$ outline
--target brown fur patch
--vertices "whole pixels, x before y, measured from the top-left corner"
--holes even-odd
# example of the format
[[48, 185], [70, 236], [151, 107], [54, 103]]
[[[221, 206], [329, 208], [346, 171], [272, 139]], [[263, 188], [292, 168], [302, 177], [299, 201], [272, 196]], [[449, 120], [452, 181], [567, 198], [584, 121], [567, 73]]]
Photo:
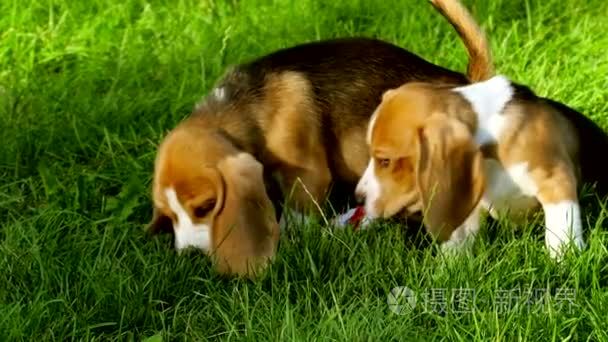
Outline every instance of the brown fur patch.
[[265, 195], [264, 183], [259, 181], [262, 177], [262, 165], [249, 155], [244, 153], [233, 157], [226, 158], [218, 164], [218, 168], [223, 176], [226, 189], [226, 198], [223, 210], [217, 219], [217, 225], [213, 232], [212, 239], [214, 248], [213, 255], [219, 270], [224, 273], [234, 273], [244, 275], [256, 275], [265, 268], [275, 255], [279, 236], [279, 228], [275, 218], [274, 211], [269, 199]]
[[443, 115], [436, 115], [425, 122], [419, 142], [419, 156], [416, 175], [418, 186], [422, 199], [425, 225], [428, 231], [440, 241], [445, 241], [450, 238], [452, 232], [460, 226], [478, 204], [485, 190], [485, 174], [482, 154], [477, 147], [469, 130], [464, 124], [457, 120]]
[[539, 199], [546, 203], [552, 203], [564, 200], [577, 200], [577, 182], [580, 178], [580, 174], [577, 164], [579, 144], [571, 124], [564, 118], [550, 108], [539, 103], [526, 101], [521, 101], [508, 107], [505, 111], [504, 115], [509, 117], [510, 125], [504, 131], [497, 149], [497, 159], [506, 167], [523, 161], [527, 162], [532, 177], [539, 186]]
[[303, 209], [311, 206], [313, 202], [321, 202], [324, 198], [331, 182], [331, 176], [327, 161], [325, 146], [319, 142], [323, 140], [321, 132], [321, 117], [312, 100], [313, 96], [310, 83], [303, 75], [293, 72], [285, 72], [280, 74], [270, 75], [267, 79], [265, 89], [266, 96], [260, 108], [271, 115], [260, 116], [260, 125], [265, 133], [266, 147], [275, 163], [279, 165], [276, 170], [281, 176], [283, 191], [291, 196], [292, 203], [296, 208]]

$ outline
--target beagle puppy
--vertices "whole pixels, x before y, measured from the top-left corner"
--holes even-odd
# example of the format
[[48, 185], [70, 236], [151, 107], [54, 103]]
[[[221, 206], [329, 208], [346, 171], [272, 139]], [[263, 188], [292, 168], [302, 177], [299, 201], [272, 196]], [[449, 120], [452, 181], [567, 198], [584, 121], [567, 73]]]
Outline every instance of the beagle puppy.
[[581, 216], [577, 192], [583, 182], [594, 183], [604, 196], [608, 187], [608, 165], [592, 155], [590, 151], [608, 149], [608, 135], [586, 117], [562, 104], [535, 95], [530, 89], [512, 82], [503, 76], [494, 76], [486, 80], [464, 86], [445, 86], [426, 83], [409, 83], [384, 93], [382, 101], [372, 117], [367, 137], [371, 159], [356, 189], [357, 195], [365, 198], [365, 210], [369, 217], [389, 217], [401, 212], [407, 214], [422, 211], [425, 229], [448, 249], [459, 246], [473, 238], [479, 229], [480, 213], [486, 210], [493, 218], [503, 215], [520, 220], [542, 208], [545, 216], [545, 242], [551, 257], [560, 257], [569, 242], [579, 249], [584, 247]]
[[[196, 108], [193, 113], [167, 136], [160, 146], [154, 172], [153, 189], [154, 215], [149, 228], [151, 232], [172, 231], [176, 250], [191, 247], [202, 249], [216, 258], [223, 273], [247, 275], [250, 268], [259, 269], [275, 254], [279, 233], [277, 221], [283, 200], [298, 212], [311, 212], [322, 205], [332, 184], [343, 184], [352, 193], [367, 164], [369, 157], [365, 140], [370, 115], [379, 103], [383, 92], [407, 82], [421, 81], [433, 83], [462, 85], [470, 83], [467, 76], [432, 64], [405, 50], [380, 40], [363, 38], [347, 38], [308, 43], [277, 51], [253, 61], [232, 68]], [[492, 65], [486, 42], [476, 24], [466, 12], [443, 14], [457, 30], [464, 41], [469, 53], [469, 76], [486, 72]], [[443, 0], [436, 3], [450, 2], [454, 0]]]

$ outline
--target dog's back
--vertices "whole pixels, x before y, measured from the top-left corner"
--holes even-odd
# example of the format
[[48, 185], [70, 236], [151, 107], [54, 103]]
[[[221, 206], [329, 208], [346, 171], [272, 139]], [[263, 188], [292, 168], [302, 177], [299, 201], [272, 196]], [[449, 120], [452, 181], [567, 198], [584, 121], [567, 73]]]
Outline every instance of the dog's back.
[[[468, 50], [469, 58], [469, 74], [465, 75], [433, 64], [398, 46], [372, 38], [345, 38], [311, 42], [279, 50], [250, 62], [233, 67], [216, 87], [222, 89], [222, 101], [232, 108], [249, 108], [238, 112], [259, 123], [253, 130], [260, 130], [272, 160], [265, 160], [263, 155], [257, 155], [269, 169], [281, 168], [285, 164], [300, 168], [312, 168], [287, 159], [286, 155], [298, 155], [300, 159], [316, 160], [305, 162], [319, 170], [329, 168], [332, 182], [352, 189], [365, 168], [368, 158], [365, 136], [369, 120], [386, 90], [396, 88], [407, 82], [426, 82], [449, 85], [462, 85], [486, 76], [492, 69], [491, 55], [485, 38], [471, 16], [461, 7], [459, 11], [453, 10], [460, 4], [442, 0], [436, 2], [436, 6], [443, 4], [451, 5], [439, 8], [442, 14], [456, 29]], [[322, 146], [323, 152], [307, 151], [311, 139]], [[281, 141], [274, 143], [273, 137], [278, 130], [290, 134], [289, 140], [281, 133]], [[281, 121], [290, 123], [282, 129], [277, 128]], [[298, 100], [289, 102], [290, 96]], [[301, 112], [294, 117], [293, 111]]]
[[[386, 89], [396, 88], [405, 82], [418, 81], [437, 82], [451, 84], [463, 84], [469, 82], [464, 75], [433, 64], [410, 52], [387, 42], [370, 38], [357, 37], [326, 40], [317, 42], [311, 42], [280, 50], [246, 64], [239, 65], [231, 73], [245, 74], [250, 82], [246, 86], [255, 92], [262, 91], [270, 75], [288, 72], [295, 72], [304, 76], [315, 90], [313, 96], [318, 109], [328, 116], [334, 116], [342, 120], [356, 119], [358, 121], [368, 119]], [[343, 115], [332, 115], [339, 110]]]

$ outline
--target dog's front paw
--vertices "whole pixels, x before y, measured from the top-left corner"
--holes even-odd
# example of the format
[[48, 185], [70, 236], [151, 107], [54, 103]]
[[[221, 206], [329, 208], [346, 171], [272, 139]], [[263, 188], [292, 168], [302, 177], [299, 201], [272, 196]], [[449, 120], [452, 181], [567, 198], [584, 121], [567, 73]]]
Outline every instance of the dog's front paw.
[[457, 255], [462, 252], [464, 248], [461, 243], [459, 243], [452, 241], [446, 241], [440, 245], [440, 249], [441, 253], [445, 255], [445, 256], [452, 257]]
[[586, 247], [584, 240], [580, 237], [573, 239], [569, 241], [559, 241], [551, 243], [547, 243], [547, 249], [551, 258], [557, 261], [561, 261], [563, 258], [565, 253], [571, 248], [578, 252], [583, 251]]
[[449, 240], [444, 242], [440, 245], [440, 249], [441, 253], [447, 257], [455, 257], [460, 255], [467, 254], [471, 253], [473, 248], [474, 242], [474, 238], [473, 236], [466, 238], [460, 240]]

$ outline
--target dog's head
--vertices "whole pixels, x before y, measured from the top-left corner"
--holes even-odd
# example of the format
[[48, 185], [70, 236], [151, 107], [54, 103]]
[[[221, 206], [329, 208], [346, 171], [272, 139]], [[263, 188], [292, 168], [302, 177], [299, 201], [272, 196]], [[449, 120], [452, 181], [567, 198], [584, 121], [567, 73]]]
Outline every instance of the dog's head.
[[422, 210], [425, 225], [428, 231], [440, 240], [448, 239], [452, 231], [460, 225], [479, 202], [484, 189], [483, 158], [473, 139], [469, 127], [452, 115], [448, 115], [447, 111], [458, 110], [457, 106], [444, 97], [448, 95], [430, 84], [410, 83], [396, 89], [387, 91], [370, 122], [367, 136], [371, 159], [356, 189], [358, 198], [365, 198], [366, 213], [373, 217], [390, 217], [401, 212], [409, 214]]
[[240, 151], [221, 133], [203, 128], [192, 122], [185, 122], [172, 131], [164, 140], [160, 146], [155, 165], [153, 189], [154, 213], [149, 228], [150, 233], [169, 232], [174, 233], [174, 244], [177, 251], [192, 247], [203, 250], [214, 258], [220, 273], [252, 275], [261, 269], [275, 254], [279, 233], [273, 206], [265, 190], [262, 165], [250, 154]]

